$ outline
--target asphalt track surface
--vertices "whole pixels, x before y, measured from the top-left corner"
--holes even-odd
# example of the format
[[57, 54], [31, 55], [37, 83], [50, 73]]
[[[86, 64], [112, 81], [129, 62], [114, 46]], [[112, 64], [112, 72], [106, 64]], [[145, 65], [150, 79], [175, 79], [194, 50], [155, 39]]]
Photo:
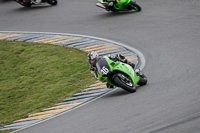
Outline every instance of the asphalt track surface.
[[29, 9], [22, 7], [16, 3], [11, 1], [1, 1], [0, 6], [0, 31], [26, 31], [51, 32], [81, 34], [95, 36], [112, 40], [126, 44], [141, 51], [144, 55], [146, 60], [146, 64], [143, 71], [147, 76], [149, 81], [147, 85], [139, 88], [136, 93], [130, 94], [123, 90], [118, 88], [105, 96], [86, 105], [57, 117], [39, 124], [20, 131], [20, 133], [61, 133], [65, 132], [70, 133], [200, 133], [200, 87], [199, 83], [200, 79], [200, 67], [199, 63], [200, 57], [200, 0], [138, 0], [138, 4], [142, 7], [143, 11], [138, 13], [132, 12], [109, 13], [95, 6], [95, 0], [74, 0], [70, 1], [64, 0], [59, 0], [58, 5], [53, 7], [47, 6], [34, 7]]

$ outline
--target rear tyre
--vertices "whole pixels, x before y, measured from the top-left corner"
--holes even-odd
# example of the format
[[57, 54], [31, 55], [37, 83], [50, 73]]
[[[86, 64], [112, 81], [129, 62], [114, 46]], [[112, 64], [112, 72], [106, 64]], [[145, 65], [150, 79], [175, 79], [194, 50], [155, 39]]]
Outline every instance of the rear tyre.
[[132, 9], [138, 12], [141, 11], [141, 8], [136, 2], [130, 1], [130, 3], [129, 3]]
[[53, 5], [57, 5], [57, 0], [47, 0], [47, 3]]
[[148, 84], [147, 83], [147, 77], [143, 74], [138, 75], [140, 78], [139, 82], [137, 84], [141, 86]]
[[[126, 81], [129, 80], [124, 74], [118, 73], [114, 75], [113, 76], [113, 80], [116, 85], [131, 93], [137, 92], [136, 91], [136, 87], [132, 84], [134, 83], [128, 82]], [[123, 75], [123, 79], [122, 77]]]

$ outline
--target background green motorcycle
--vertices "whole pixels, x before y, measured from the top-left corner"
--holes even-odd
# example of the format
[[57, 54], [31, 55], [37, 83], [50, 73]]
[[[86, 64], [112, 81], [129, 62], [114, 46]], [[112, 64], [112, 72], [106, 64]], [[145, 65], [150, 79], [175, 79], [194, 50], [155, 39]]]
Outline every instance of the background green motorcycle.
[[96, 3], [96, 7], [97, 6], [104, 9], [108, 11], [114, 11], [112, 12], [121, 11], [127, 11], [134, 10], [138, 12], [141, 11], [141, 7], [135, 2], [134, 2], [131, 0], [115, 0], [114, 4], [112, 5], [114, 6], [108, 6], [109, 2], [113, 2], [109, 0], [96, 0], [100, 3]]
[[103, 58], [99, 59], [96, 65], [97, 67], [97, 73], [98, 79], [102, 82], [106, 82], [114, 86], [120, 87], [127, 91], [132, 93], [136, 91], [136, 86], [137, 84], [141, 86], [145, 85], [147, 82], [147, 77], [143, 74], [140, 72], [136, 74], [131, 66], [127, 64], [117, 61], [110, 60], [108, 57], [101, 57]]

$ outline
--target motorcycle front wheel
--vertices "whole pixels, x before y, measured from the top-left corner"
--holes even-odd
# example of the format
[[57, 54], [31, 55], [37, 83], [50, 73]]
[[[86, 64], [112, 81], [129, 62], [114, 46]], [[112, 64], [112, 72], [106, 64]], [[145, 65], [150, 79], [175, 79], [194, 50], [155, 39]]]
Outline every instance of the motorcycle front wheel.
[[118, 86], [131, 93], [137, 92], [136, 91], [136, 89], [134, 85], [132, 84], [134, 83], [128, 82], [126, 81], [129, 80], [126, 76], [126, 75], [120, 73], [116, 73], [115, 75], [114, 73], [112, 80], [113, 78], [114, 83]]
[[31, 7], [31, 4], [29, 3], [25, 3], [27, 4], [20, 4], [23, 5], [25, 7]]
[[57, 5], [57, 0], [47, 0], [46, 2], [49, 4], [53, 5]]
[[138, 12], [141, 11], [141, 8], [136, 2], [130, 1], [130, 3], [129, 3], [132, 9]]

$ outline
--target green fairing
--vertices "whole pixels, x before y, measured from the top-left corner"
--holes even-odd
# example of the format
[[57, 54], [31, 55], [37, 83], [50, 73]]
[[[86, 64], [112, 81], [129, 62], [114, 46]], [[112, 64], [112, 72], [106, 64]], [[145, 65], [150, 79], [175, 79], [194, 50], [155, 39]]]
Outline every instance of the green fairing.
[[114, 5], [114, 9], [119, 10], [128, 10], [128, 9], [124, 7], [129, 4], [131, 0], [116, 0], [117, 3]]
[[[127, 75], [128, 77], [129, 75], [129, 80], [130, 78], [135, 86], [139, 81], [140, 79], [140, 77], [138, 77], [131, 66], [127, 64], [120, 62], [119, 61], [115, 62], [111, 60], [107, 57], [105, 57], [106, 60], [110, 68], [111, 72], [111, 73], [115, 73], [116, 71], [121, 72]], [[100, 81], [105, 82], [106, 82], [115, 86], [118, 86], [116, 85], [107, 77], [100, 76], [98, 72], [97, 75]], [[113, 64], [115, 65], [110, 65]]]

